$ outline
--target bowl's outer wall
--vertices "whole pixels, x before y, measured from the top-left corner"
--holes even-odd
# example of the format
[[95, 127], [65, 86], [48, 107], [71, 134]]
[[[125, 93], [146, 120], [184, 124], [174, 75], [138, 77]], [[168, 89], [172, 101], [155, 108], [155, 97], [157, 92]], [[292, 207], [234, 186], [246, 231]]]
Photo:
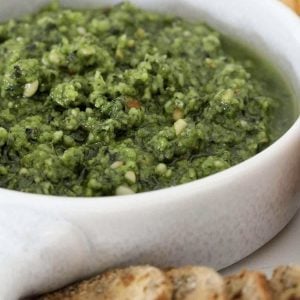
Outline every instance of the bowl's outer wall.
[[[81, 270], [80, 276], [86, 276], [106, 268], [125, 264], [148, 263], [164, 266], [187, 264], [204, 264], [219, 268], [227, 266], [239, 260], [263, 245], [282, 229], [295, 213], [298, 207], [300, 172], [300, 123], [299, 118], [289, 132], [273, 145], [255, 157], [231, 169], [196, 182], [168, 189], [126, 197], [112, 197], [97, 199], [69, 199], [26, 194], [0, 189], [0, 198], [1, 210], [9, 209], [9, 206], [29, 208], [53, 218], [62, 217], [73, 228], [72, 235], [82, 242], [86, 264]], [[268, 56], [287, 78], [298, 100], [295, 106], [299, 109], [300, 90], [300, 52], [294, 49], [300, 49], [300, 22], [287, 10], [273, 0], [242, 0], [217, 0], [213, 1], [201, 0], [164, 1], [160, 0], [150, 1], [134, 0], [137, 4], [147, 8], [172, 11], [188, 18], [201, 18], [221, 31], [241, 40], [264, 55]], [[29, 286], [25, 281], [17, 293], [24, 294], [34, 291], [38, 292], [63, 285], [78, 278], [79, 274], [66, 267], [64, 279], [57, 283], [50, 272], [41, 276], [36, 287]], [[26, 0], [26, 6], [22, 0], [0, 0], [0, 20], [18, 15], [23, 12], [33, 10], [48, 1]], [[106, 4], [114, 1], [70, 1], [61, 1], [67, 5], [77, 5], [84, 7], [97, 3]], [[57, 263], [52, 259], [43, 261], [49, 270], [56, 270]], [[31, 279], [28, 270], [23, 268], [24, 278]], [[53, 220], [53, 235], [57, 229], [57, 219]], [[78, 257], [74, 257], [74, 267], [79, 265]], [[66, 230], [66, 241], [71, 230]], [[43, 240], [43, 233], [39, 232], [39, 238]], [[72, 248], [69, 253], [73, 255]]]

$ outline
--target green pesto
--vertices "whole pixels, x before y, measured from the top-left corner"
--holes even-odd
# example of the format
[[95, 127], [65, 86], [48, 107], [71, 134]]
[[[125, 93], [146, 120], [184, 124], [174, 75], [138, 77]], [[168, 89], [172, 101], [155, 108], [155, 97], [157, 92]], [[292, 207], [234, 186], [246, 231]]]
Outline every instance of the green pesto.
[[[241, 55], [234, 55], [217, 32], [202, 24], [193, 24], [176, 17], [142, 11], [127, 3], [107, 9], [78, 11], [61, 8], [54, 3], [34, 15], [0, 24], [0, 187], [34, 193], [75, 196], [96, 196], [134, 193], [158, 189], [185, 183], [222, 171], [251, 157], [265, 148], [290, 126], [293, 117], [283, 117], [283, 112], [291, 106], [292, 98], [288, 90], [277, 77], [263, 68], [260, 60], [252, 59], [246, 52]], [[279, 84], [284, 88], [274, 89]]]

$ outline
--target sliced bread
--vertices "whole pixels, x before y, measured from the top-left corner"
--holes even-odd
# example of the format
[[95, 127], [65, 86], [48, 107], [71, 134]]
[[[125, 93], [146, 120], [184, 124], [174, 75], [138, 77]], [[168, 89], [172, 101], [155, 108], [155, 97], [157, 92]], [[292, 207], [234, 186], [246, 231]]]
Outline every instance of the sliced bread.
[[172, 269], [167, 272], [166, 273], [173, 285], [173, 296], [172, 300], [225, 300], [227, 299], [226, 295], [224, 279], [216, 272], [212, 269], [204, 267], [183, 267], [185, 268]]
[[273, 275], [271, 281], [271, 285], [273, 290], [274, 298], [276, 300], [300, 300], [300, 266], [282, 266], [274, 270]]
[[226, 286], [227, 292], [229, 299], [234, 300], [272, 300], [272, 291], [268, 281], [264, 274], [258, 272], [250, 271], [243, 271], [236, 275], [229, 276], [225, 277]]
[[191, 266], [167, 270], [163, 271], [151, 266], [139, 266], [115, 270], [106, 272], [89, 280], [74, 285], [57, 292], [40, 297], [39, 300], [272, 300], [300, 300], [300, 266], [286, 266], [277, 268], [274, 272], [271, 280], [268, 280], [265, 275], [259, 272], [251, 271], [243, 271], [240, 273], [222, 278], [219, 274], [210, 268]]
[[171, 283], [167, 276], [163, 272], [156, 268], [149, 266], [142, 266], [140, 267], [132, 267], [124, 269], [119, 269], [114, 271], [110, 271], [94, 278], [72, 286], [61, 291], [41, 297], [40, 300], [142, 300], [172, 300], [172, 288]]

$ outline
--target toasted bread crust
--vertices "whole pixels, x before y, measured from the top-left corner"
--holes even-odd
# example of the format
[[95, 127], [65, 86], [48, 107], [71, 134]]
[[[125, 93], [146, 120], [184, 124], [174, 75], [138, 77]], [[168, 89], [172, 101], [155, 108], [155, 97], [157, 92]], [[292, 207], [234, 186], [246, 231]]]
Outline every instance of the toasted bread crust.
[[185, 268], [173, 269], [167, 272], [167, 275], [170, 279], [173, 285], [173, 298], [171, 299], [178, 300], [212, 300], [226, 300], [225, 284], [223, 278], [217, 273], [212, 269], [204, 267], [183, 267]]
[[238, 274], [227, 276], [223, 278], [216, 272], [210, 268], [189, 266], [175, 269], [176, 268], [163, 271], [151, 266], [138, 266], [108, 271], [103, 274], [64, 289], [58, 292], [43, 296], [38, 299], [43, 300], [228, 300], [296, 300], [300, 300], [300, 266], [286, 266], [278, 267], [274, 272], [272, 277], [269, 281], [265, 275], [259, 272], [251, 271], [243, 271]]
[[88, 280], [65, 289], [59, 292], [39, 298], [42, 300], [111, 300], [139, 300], [143, 299], [148, 300], [171, 300], [172, 294], [172, 286], [170, 281], [164, 273], [158, 269], [150, 266], [143, 266], [139, 267], [133, 267], [111, 271], [105, 273], [92, 279]]
[[300, 266], [281, 266], [274, 270], [273, 275], [271, 281], [271, 286], [273, 290], [274, 299], [279, 300], [295, 300], [300, 299]]
[[259, 272], [249, 271], [243, 271], [236, 275], [229, 276], [225, 277], [227, 292], [229, 299], [258, 300], [272, 300], [272, 291], [267, 279], [264, 274]]

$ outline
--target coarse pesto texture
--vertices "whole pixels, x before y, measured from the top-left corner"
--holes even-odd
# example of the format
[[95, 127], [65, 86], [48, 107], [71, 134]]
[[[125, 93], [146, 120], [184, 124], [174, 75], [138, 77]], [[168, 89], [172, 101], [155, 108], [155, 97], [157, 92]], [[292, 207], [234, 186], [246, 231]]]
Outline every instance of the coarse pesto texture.
[[0, 187], [27, 192], [56, 195], [81, 196], [121, 195], [153, 190], [185, 183], [216, 173], [247, 159], [261, 151], [277, 137], [277, 133], [272, 130], [271, 121], [281, 103], [277, 94], [273, 94], [263, 76], [257, 77], [251, 71], [259, 68], [259, 63], [249, 59], [235, 58], [224, 48], [220, 34], [202, 24], [193, 24], [176, 17], [142, 11], [126, 3], [107, 9], [78, 11], [60, 8], [55, 2], [34, 15], [0, 24]]

